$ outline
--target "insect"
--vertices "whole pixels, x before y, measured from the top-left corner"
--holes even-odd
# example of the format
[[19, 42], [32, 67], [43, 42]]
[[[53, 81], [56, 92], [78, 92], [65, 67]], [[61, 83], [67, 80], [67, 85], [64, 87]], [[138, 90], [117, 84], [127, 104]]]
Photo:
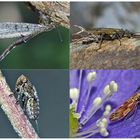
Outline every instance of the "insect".
[[[111, 120], [109, 121], [115, 122], [113, 121], [118, 121], [123, 119], [129, 115], [132, 115], [130, 114], [134, 112], [137, 107], [137, 106], [140, 102], [140, 92], [136, 93], [136, 94], [132, 96], [119, 107], [116, 111], [111, 114], [109, 118]], [[137, 92], [140, 88], [140, 87], [136, 90]]]
[[[6, 22], [0, 23], [0, 39], [9, 38], [19, 37], [19, 39], [6, 48], [4, 52], [0, 55], [0, 61], [1, 61], [15, 48], [19, 45], [23, 44], [37, 35], [43, 32], [52, 30], [52, 29], [56, 28], [57, 25], [61, 25], [67, 28], [69, 28], [69, 14], [70, 16], [69, 3], [67, 2], [26, 2], [27, 5], [35, 12], [39, 15], [40, 20], [40, 24], [21, 23]], [[61, 42], [62, 40], [59, 34]]]
[[100, 48], [102, 43], [104, 42], [102, 41], [112, 41], [118, 39], [120, 43], [121, 46], [121, 41], [119, 40], [125, 37], [128, 38], [133, 38], [131, 37], [135, 38], [140, 37], [140, 34], [134, 33], [127, 30], [120, 29], [110, 28], [94, 28], [89, 30], [85, 30], [85, 29], [76, 25], [76, 27], [80, 28], [82, 30], [79, 32], [75, 34], [77, 35], [73, 35], [74, 37], [72, 38], [75, 38], [79, 36], [79, 38], [83, 38], [82, 40], [82, 44], [87, 45], [93, 43], [99, 43], [99, 48]]
[[13, 43], [7, 48], [5, 50], [2, 54], [1, 56], [0, 54], [0, 61], [2, 61], [16, 46], [26, 42], [35, 36], [42, 32], [45, 32], [46, 30], [50, 30], [55, 27], [52, 25], [45, 26], [43, 25], [38, 24], [22, 23], [5, 22], [1, 23], [0, 24], [0, 39], [8, 38], [12, 38], [19, 37], [19, 39]]
[[29, 34], [33, 34], [44, 31], [46, 30], [46, 26], [38, 24], [22, 23], [5, 22], [4, 22], [2, 23], [0, 23], [0, 39], [7, 38], [21, 37], [31, 35]]
[[26, 76], [22, 75], [17, 79], [16, 83], [15, 92], [15, 93], [17, 96], [17, 102], [18, 104], [20, 100], [21, 101], [23, 108], [24, 111], [27, 116], [31, 119], [35, 121], [37, 129], [39, 132], [38, 125], [38, 121], [37, 121], [39, 117], [39, 99], [35, 88]]
[[[121, 29], [109, 28], [95, 28], [89, 31], [86, 32], [89, 32], [91, 40], [90, 38], [89, 41], [90, 39], [90, 43], [87, 39], [87, 43], [85, 40], [83, 43], [84, 44], [88, 44], [93, 42], [97, 43], [102, 42], [105, 40], [107, 41], [111, 41], [117, 39], [120, 41], [121, 38], [125, 37], [129, 38], [134, 37], [134, 33], [130, 32], [131, 31]], [[121, 45], [121, 42], [120, 43]]]

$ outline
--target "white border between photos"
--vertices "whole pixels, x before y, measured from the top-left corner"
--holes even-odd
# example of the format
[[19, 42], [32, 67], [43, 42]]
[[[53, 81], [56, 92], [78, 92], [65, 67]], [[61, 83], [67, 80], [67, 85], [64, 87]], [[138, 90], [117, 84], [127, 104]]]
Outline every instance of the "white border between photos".
[[[140, 2], [140, 0], [133, 0], [135, 1], [131, 0], [86, 0], [88, 1], [84, 0], [31, 0], [34, 1], [47, 1], [45, 2], [50, 1], [59, 1], [74, 2]], [[61, 139], [66, 140], [75, 140], [75, 138], [42, 138], [45, 139], [56, 140], [60, 139], [63, 140]], [[0, 0], [0, 2], [6, 2], [4, 1], [11, 2], [18, 2], [18, 1], [22, 2], [27, 1], [27, 2], [30, 0], [3, 0], [5, 1]], [[89, 140], [95, 139], [98, 140], [105, 140], [105, 138], [101, 138], [103, 139], [99, 138], [98, 139], [96, 138], [89, 138]], [[121, 140], [123, 139], [117, 138], [109, 138], [109, 140]], [[12, 138], [7, 139], [3, 138], [0, 140], [17, 140], [16, 138], [14, 139], [15, 138], [10, 139]], [[129, 140], [127, 139], [132, 140], [137, 140], [133, 138], [125, 138], [122, 140]], [[79, 140], [85, 140], [85, 138], [76, 138]], [[26, 140], [32, 140], [30, 139], [23, 139]], [[33, 140], [37, 140], [39, 139], [35, 139]]]
[[[49, 140], [76, 140], [74, 139], [83, 140], [87, 140], [84, 138], [42, 138], [40, 139]], [[124, 139], [118, 138], [119, 139], [115, 138], [114, 139], [112, 138], [108, 138], [108, 140], [135, 140], [137, 139], [133, 138], [122, 138]], [[88, 140], [107, 140], [106, 138], [101, 138], [103, 139], [99, 138], [88, 138]], [[7, 139], [3, 138], [0, 140], [15, 140], [15, 138], [11, 138], [13, 139], [9, 138]], [[29, 138], [27, 138], [29, 139], [25, 138], [23, 139], [26, 140], [33, 140]], [[37, 137], [36, 139], [38, 139]]]
[[31, 1], [47, 1], [45, 2], [50, 1], [60, 1], [73, 2], [140, 2], [140, 0], [0, 0], [0, 2], [6, 2], [4, 1], [11, 2], [18, 2], [19, 1], [21, 2], [28, 1], [26, 2]]

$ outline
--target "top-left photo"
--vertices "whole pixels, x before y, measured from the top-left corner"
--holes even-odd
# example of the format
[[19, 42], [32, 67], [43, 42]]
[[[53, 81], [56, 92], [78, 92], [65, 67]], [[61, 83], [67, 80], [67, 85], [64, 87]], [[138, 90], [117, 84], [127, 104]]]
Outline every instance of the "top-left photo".
[[32, 2], [0, 2], [0, 67], [3, 69], [67, 69], [69, 66], [69, 30], [70, 24], [69, 20], [70, 14], [70, 6], [69, 2], [58, 2], [36, 1]]

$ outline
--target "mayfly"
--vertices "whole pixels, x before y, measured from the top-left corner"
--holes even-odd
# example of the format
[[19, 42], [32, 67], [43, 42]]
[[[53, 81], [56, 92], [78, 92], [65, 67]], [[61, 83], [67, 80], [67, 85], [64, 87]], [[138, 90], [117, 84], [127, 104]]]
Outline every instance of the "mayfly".
[[35, 88], [26, 76], [22, 75], [17, 79], [16, 84], [15, 91], [15, 95], [17, 95], [17, 103], [22, 102], [23, 109], [25, 113], [30, 119], [34, 120], [36, 124], [37, 130], [39, 133], [38, 122], [39, 121], [37, 121], [39, 117], [39, 100], [36, 89]]
[[[113, 121], [118, 121], [123, 119], [129, 115], [132, 115], [130, 114], [134, 112], [137, 107], [137, 106], [140, 102], [140, 92], [136, 93], [136, 94], [132, 96], [119, 107], [116, 111], [111, 114], [109, 118], [111, 120], [109, 121], [115, 122]], [[136, 90], [137, 92], [140, 88], [140, 87]]]
[[3, 53], [0, 57], [0, 61], [4, 59], [16, 46], [21, 44], [24, 43], [32, 38], [38, 34], [42, 32], [46, 32], [44, 31], [49, 30], [55, 27], [51, 26], [53, 25], [47, 26], [46, 26], [38, 24], [22, 23], [5, 22], [4, 23], [0, 23], [0, 39], [8, 38], [12, 38], [19, 37], [19, 39], [10, 45]]

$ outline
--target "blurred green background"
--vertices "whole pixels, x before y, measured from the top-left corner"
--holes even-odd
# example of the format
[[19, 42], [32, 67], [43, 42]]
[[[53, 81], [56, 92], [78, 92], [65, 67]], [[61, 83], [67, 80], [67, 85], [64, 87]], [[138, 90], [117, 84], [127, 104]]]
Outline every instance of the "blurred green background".
[[[65, 69], [69, 67], [69, 30], [63, 27], [58, 27], [58, 29], [60, 33], [63, 40], [62, 43], [60, 40], [57, 29], [55, 29], [49, 32], [42, 33], [29, 41], [26, 43], [22, 45], [20, 45], [16, 48], [1, 62], [0, 61], [0, 66], [1, 68], [10, 69], [46, 69]], [[38, 23], [38, 15], [29, 9], [25, 3], [26, 2], [0, 2], [0, 22], [21, 22], [34, 23]], [[17, 39], [1, 39], [0, 42], [0, 55], [12, 42]]]

